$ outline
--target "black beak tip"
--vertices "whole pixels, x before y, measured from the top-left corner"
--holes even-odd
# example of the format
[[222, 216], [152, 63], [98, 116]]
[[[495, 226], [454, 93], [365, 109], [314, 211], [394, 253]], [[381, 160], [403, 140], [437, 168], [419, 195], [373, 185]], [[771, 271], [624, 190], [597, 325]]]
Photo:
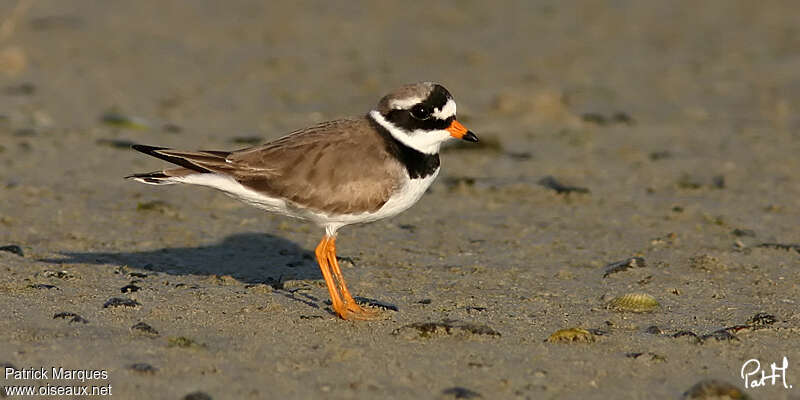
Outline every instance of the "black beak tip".
[[471, 142], [475, 142], [475, 143], [479, 142], [479, 140], [477, 136], [471, 131], [468, 131], [462, 138], [463, 140]]

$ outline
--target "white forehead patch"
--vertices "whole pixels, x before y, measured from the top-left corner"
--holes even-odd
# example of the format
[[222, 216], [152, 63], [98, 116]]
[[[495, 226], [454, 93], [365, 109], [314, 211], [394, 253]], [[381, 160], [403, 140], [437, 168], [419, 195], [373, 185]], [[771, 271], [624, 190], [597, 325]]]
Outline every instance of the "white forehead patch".
[[416, 104], [420, 103], [423, 99], [416, 97], [410, 97], [412, 98], [400, 99], [395, 99], [390, 102], [390, 108], [395, 109], [409, 109]]
[[442, 120], [446, 120], [451, 117], [455, 116], [457, 109], [456, 104], [453, 99], [448, 99], [447, 103], [441, 109], [435, 108], [432, 114], [435, 118]]

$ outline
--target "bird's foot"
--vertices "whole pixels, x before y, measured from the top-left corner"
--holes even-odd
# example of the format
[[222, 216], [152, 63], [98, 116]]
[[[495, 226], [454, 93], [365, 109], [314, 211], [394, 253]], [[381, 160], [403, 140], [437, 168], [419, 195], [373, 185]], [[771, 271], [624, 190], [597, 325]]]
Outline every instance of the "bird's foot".
[[381, 319], [382, 315], [380, 310], [372, 308], [365, 308], [360, 306], [354, 301], [348, 302], [340, 309], [336, 309], [334, 310], [338, 316], [345, 320], [376, 320]]

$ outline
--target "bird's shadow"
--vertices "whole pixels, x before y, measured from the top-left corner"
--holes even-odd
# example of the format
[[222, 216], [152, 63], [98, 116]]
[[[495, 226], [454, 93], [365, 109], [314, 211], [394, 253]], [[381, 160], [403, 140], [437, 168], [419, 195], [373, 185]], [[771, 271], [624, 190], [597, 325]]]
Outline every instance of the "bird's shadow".
[[58, 264], [68, 264], [72, 263], [114, 265], [175, 275], [212, 275], [223, 276], [228, 275], [246, 284], [266, 284], [272, 286], [278, 292], [319, 309], [319, 298], [284, 287], [286, 280], [318, 280], [322, 278], [313, 253], [288, 240], [268, 234], [250, 233], [230, 235], [218, 243], [207, 246], [163, 248], [154, 250], [134, 252], [61, 252], [62, 258], [44, 259], [40, 261]]

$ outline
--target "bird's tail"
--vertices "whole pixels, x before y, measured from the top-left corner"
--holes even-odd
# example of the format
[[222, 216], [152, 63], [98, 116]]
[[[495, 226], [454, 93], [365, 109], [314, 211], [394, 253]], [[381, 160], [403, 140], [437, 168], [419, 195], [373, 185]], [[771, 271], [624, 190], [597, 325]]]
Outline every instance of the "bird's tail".
[[125, 177], [145, 184], [160, 185], [180, 183], [185, 176], [196, 174], [212, 173], [226, 170], [230, 167], [227, 165], [226, 158], [231, 152], [219, 151], [204, 151], [190, 152], [137, 144], [132, 146], [133, 149], [178, 165], [183, 168], [166, 169], [161, 171], [129, 175]]
[[171, 169], [146, 173], [135, 174], [124, 177], [126, 179], [131, 179], [142, 183], [154, 185], [165, 185], [178, 183], [180, 182], [177, 178], [197, 173], [196, 171], [185, 168], [174, 168], [176, 169]]

